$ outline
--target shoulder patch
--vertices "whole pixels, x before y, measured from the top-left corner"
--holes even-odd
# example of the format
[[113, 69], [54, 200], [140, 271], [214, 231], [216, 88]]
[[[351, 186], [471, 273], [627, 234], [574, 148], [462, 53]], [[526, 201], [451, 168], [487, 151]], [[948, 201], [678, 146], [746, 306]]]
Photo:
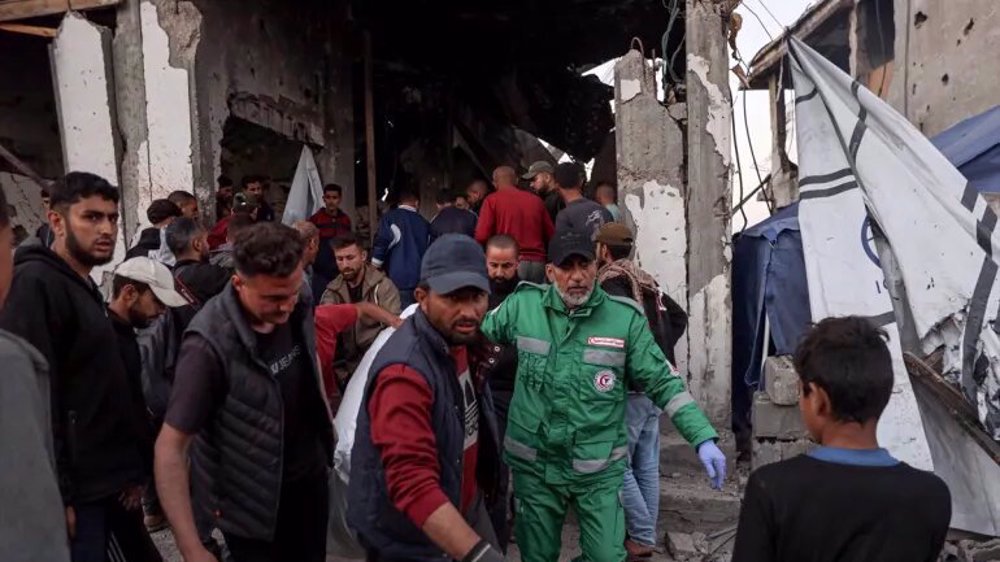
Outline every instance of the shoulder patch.
[[645, 312], [641, 305], [631, 298], [611, 295], [608, 295], [608, 300], [616, 302], [625, 305], [639, 313], [641, 315], [645, 315]]

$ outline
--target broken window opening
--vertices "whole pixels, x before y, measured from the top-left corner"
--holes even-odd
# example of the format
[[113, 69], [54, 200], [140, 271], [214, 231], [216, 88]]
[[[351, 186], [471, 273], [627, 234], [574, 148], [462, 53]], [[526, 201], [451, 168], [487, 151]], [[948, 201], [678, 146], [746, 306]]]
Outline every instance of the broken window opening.
[[242, 178], [253, 175], [261, 175], [266, 177], [264, 199], [273, 209], [276, 217], [280, 218], [284, 210], [303, 144], [292, 140], [269, 129], [240, 118], [230, 116], [224, 124], [220, 155], [220, 165], [222, 174], [232, 178], [239, 189]]
[[[49, 179], [61, 176], [64, 172], [63, 154], [48, 50], [49, 40], [37, 36], [0, 32], [0, 53], [16, 53], [18, 56], [0, 56], [0, 76], [17, 77], [17, 80], [0, 80], [0, 143], [41, 177]], [[12, 224], [19, 237], [33, 234], [46, 220], [41, 200], [41, 187], [7, 161], [0, 159], [0, 185], [10, 207]]]

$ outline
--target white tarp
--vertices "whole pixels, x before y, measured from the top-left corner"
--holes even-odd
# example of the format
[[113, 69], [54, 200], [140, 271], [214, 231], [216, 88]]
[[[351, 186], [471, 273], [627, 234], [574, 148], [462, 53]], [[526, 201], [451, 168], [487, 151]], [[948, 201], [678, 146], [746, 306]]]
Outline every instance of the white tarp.
[[305, 220], [312, 216], [322, 206], [323, 186], [312, 152], [308, 146], [304, 144], [281, 220], [283, 224], [290, 225], [299, 220]]
[[[369, 370], [376, 356], [384, 344], [395, 331], [391, 326], [381, 331], [358, 365], [347, 385], [334, 421], [334, 427], [337, 439], [334, 455], [334, 468], [330, 477], [330, 513], [329, 517], [327, 549], [329, 553], [342, 557], [364, 557], [364, 552], [346, 521], [347, 502], [346, 497], [349, 484], [351, 453], [353, 447], [358, 414], [369, 377]], [[400, 317], [406, 319], [415, 312], [417, 305], [413, 304], [401, 312]]]
[[[829, 317], [855, 315], [869, 317], [889, 334], [895, 379], [892, 397], [879, 426], [879, 440], [894, 456], [916, 467], [931, 470], [932, 462], [918, 407], [903, 360], [892, 302], [884, 283], [884, 277], [870, 232], [864, 198], [856, 174], [865, 174], [853, 169], [852, 145], [843, 140], [843, 128], [848, 122], [847, 136], [850, 140], [857, 121], [858, 105], [852, 91], [850, 78], [813, 51], [792, 39], [795, 56], [808, 62], [792, 66], [796, 95], [796, 128], [798, 136], [800, 201], [799, 214], [812, 318], [818, 320]], [[869, 172], [883, 176], [887, 160], [876, 162], [860, 159], [878, 170]], [[841, 89], [848, 98], [842, 100]], [[829, 66], [820, 66], [816, 59]]]
[[[895, 455], [910, 463], [913, 457], [926, 457], [928, 446], [905, 370], [899, 362], [898, 330], [868, 221], [874, 221], [884, 234], [907, 293], [905, 302], [924, 353], [945, 346], [944, 375], [961, 387], [967, 399], [975, 406], [985, 427], [995, 438], [1000, 437], [1000, 343], [992, 325], [998, 310], [997, 265], [992, 256], [997, 253], [996, 216], [962, 175], [902, 115], [799, 40], [791, 38], [790, 49], [795, 91], [801, 191], [800, 218], [813, 318], [855, 313], [880, 319], [892, 335], [897, 386], [878, 435]], [[958, 449], [941, 450], [948, 442], [936, 437], [934, 455], [953, 494], [953, 527], [994, 534], [1000, 527], [1000, 511], [984, 504], [995, 492], [996, 465], [991, 475], [954, 465]], [[928, 426], [937, 435], [950, 420], [926, 410]], [[955, 497], [958, 489], [972, 492]]]

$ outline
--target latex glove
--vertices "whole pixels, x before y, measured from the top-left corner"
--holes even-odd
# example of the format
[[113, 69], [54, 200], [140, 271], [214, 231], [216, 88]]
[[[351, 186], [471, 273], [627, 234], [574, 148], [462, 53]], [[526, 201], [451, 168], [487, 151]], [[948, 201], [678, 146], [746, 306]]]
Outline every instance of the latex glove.
[[713, 489], [721, 490], [726, 474], [726, 459], [724, 454], [716, 445], [714, 440], [708, 440], [699, 445], [697, 449], [697, 453], [712, 484]]

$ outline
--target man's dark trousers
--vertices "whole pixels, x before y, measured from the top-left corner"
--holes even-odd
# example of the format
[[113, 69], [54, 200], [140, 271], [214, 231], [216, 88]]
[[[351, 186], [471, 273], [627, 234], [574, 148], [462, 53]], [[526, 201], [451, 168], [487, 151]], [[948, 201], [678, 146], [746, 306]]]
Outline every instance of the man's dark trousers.
[[247, 539], [226, 533], [225, 540], [234, 562], [325, 562], [329, 500], [328, 480], [325, 469], [316, 475], [304, 477], [283, 485], [281, 494], [274, 540], [268, 541]]

